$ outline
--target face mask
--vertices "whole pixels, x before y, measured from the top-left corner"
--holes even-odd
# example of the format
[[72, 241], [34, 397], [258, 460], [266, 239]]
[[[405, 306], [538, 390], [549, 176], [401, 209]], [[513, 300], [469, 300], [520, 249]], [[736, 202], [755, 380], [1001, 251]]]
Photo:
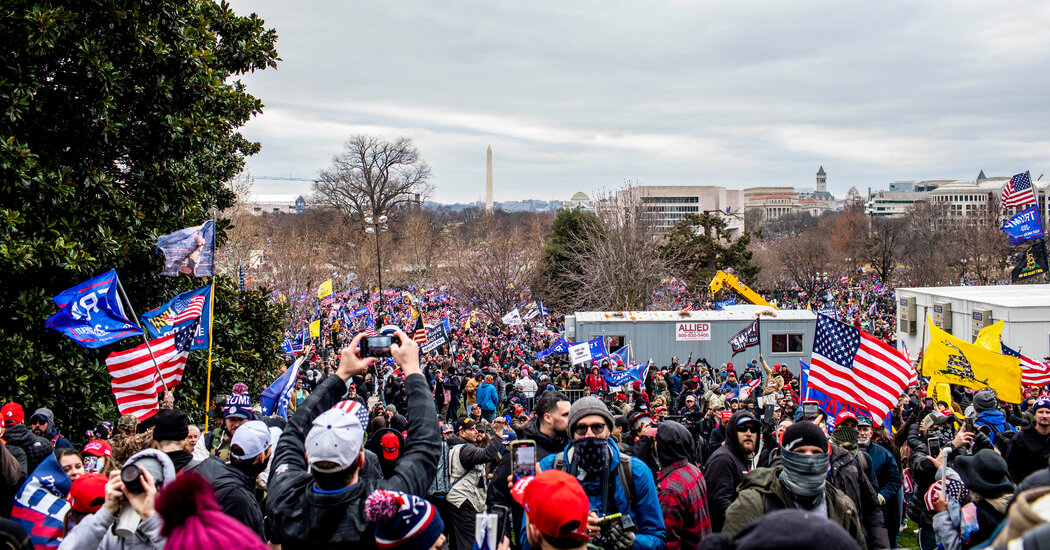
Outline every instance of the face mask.
[[231, 464], [233, 466], [253, 480], [267, 467], [267, 460], [261, 460], [263, 461], [249, 463]]
[[779, 475], [779, 480], [792, 495], [799, 504], [808, 509], [814, 509], [824, 498], [825, 484], [830, 462], [829, 454], [808, 455], [781, 449], [781, 456], [782, 469]]
[[832, 437], [836, 444], [851, 452], [855, 452], [858, 445], [859, 432], [857, 428], [850, 426], [838, 426], [832, 433]]
[[608, 443], [608, 438], [590, 437], [585, 437], [573, 440], [573, 447], [574, 455], [573, 460], [578, 467], [583, 470], [590, 473], [598, 473], [609, 467], [610, 453]]

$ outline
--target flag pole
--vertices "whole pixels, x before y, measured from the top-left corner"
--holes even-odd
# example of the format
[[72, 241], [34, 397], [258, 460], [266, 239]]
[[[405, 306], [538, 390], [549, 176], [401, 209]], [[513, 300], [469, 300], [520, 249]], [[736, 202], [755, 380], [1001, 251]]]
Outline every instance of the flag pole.
[[[209, 304], [208, 354], [206, 376], [206, 388], [205, 405], [204, 433], [208, 433], [210, 419], [208, 413], [211, 407], [210, 396], [210, 388], [212, 364], [213, 340], [213, 328], [215, 313], [214, 304], [215, 300], [214, 269], [214, 236], [213, 238], [213, 272]], [[213, 236], [217, 225], [216, 218], [217, 212], [217, 208], [212, 208]]]
[[928, 306], [923, 306], [924, 316], [922, 335], [920, 342], [921, 349], [920, 353], [918, 375], [923, 376], [923, 366], [925, 357], [926, 339], [926, 331], [928, 323]]
[[147, 335], [147, 331], [143, 327], [138, 318], [129, 299], [126, 294], [118, 277], [116, 278], [117, 286], [120, 295], [127, 305], [131, 313], [136, 324], [142, 332], [142, 336], [147, 350], [155, 367], [157, 373], [160, 378], [161, 385], [164, 387], [164, 393], [168, 392], [163, 376], [150, 345]]

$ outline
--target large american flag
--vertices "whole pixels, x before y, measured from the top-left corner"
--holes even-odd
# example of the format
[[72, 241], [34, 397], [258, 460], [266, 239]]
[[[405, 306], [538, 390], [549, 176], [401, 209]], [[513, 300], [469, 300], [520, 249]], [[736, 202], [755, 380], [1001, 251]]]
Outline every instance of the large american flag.
[[1033, 360], [1008, 347], [1004, 344], [1001, 344], [1001, 350], [1002, 354], [1019, 358], [1022, 371], [1022, 385], [1040, 386], [1050, 384], [1050, 364], [1043, 362]]
[[867, 410], [875, 419], [885, 418], [908, 386], [914, 370], [906, 356], [895, 348], [868, 333], [825, 316], [819, 314], [809, 376], [810, 387]]
[[411, 338], [422, 347], [427, 341], [426, 330], [421, 315], [416, 318], [416, 320]]
[[1004, 208], [1008, 207], [1021, 206], [1035, 201], [1035, 197], [1030, 178], [1030, 175], [1028, 171], [1013, 176], [1003, 189], [1001, 196], [1001, 203]]
[[176, 300], [172, 307], [172, 314], [167, 319], [173, 327], [174, 326], [184, 322], [193, 320], [201, 316], [205, 301], [205, 296], [201, 295], [197, 295], [186, 301], [180, 298]]
[[[193, 335], [196, 331], [198, 322], [177, 329], [165, 336], [149, 341], [149, 350], [145, 343], [127, 351], [111, 353], [106, 360], [107, 369], [113, 378], [111, 386], [121, 415], [131, 414], [142, 420], [149, 418], [158, 412], [157, 396], [159, 392], [176, 386], [181, 380], [187, 359]], [[158, 378], [157, 370], [150, 355], [150, 349], [163, 376], [163, 381]]]

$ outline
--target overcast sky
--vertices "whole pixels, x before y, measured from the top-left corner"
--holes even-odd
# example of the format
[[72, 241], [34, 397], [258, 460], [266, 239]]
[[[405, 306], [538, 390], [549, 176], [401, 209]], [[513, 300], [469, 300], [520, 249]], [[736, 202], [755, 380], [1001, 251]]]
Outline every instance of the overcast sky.
[[[617, 189], [626, 180], [653, 185], [719, 185], [736, 189], [762, 185], [812, 186], [820, 164], [828, 173], [829, 190], [841, 198], [850, 186], [884, 188], [890, 180], [974, 179], [980, 169], [996, 177], [1031, 169], [1033, 180], [1050, 167], [1050, 3], [1029, 1], [876, 2], [786, 1], [437, 1], [320, 1], [231, 0], [236, 13], [257, 12], [278, 34], [279, 68], [244, 76], [250, 92], [265, 103], [265, 110], [242, 130], [248, 138], [262, 142], [262, 151], [247, 161], [252, 175], [313, 178], [341, 151], [346, 138], [357, 133], [412, 137], [432, 169], [437, 202], [476, 201], [484, 196], [486, 145], [494, 149], [495, 200], [567, 199], [575, 192]], [[308, 192], [310, 183], [256, 180], [258, 193]]]

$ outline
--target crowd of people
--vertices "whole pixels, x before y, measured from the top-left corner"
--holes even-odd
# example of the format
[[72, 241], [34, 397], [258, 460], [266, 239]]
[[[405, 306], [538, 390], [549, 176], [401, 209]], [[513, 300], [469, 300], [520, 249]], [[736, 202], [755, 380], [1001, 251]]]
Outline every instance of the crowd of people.
[[[399, 337], [388, 361], [361, 355], [358, 335], [333, 335], [305, 357], [289, 399], [289, 417], [265, 416], [245, 385], [237, 383], [214, 410], [215, 429], [202, 431], [169, 399], [155, 416], [140, 422], [130, 414], [91, 429], [83, 441], [61, 435], [51, 410], [39, 408], [26, 420], [21, 404], [7, 403], [0, 411], [4, 429], [0, 449], [0, 512], [18, 518], [17, 492], [52, 455], [70, 482], [59, 548], [492, 548], [476, 537], [489, 524], [478, 513], [495, 513], [499, 548], [693, 549], [698, 548], [895, 548], [911, 533], [922, 550], [1050, 540], [1050, 499], [1050, 400], [1028, 387], [1023, 404], [1002, 403], [992, 391], [952, 387], [951, 401], [936, 402], [915, 385], [902, 395], [889, 421], [846, 411], [828, 411], [800, 398], [798, 377], [785, 365], [770, 365], [760, 354], [737, 364], [712, 365], [692, 357], [649, 368], [644, 378], [612, 386], [603, 374], [625, 368], [615, 357], [572, 366], [564, 355], [535, 356], [557, 337], [555, 318], [514, 327], [476, 323], [449, 332], [449, 345], [426, 355], [406, 332], [388, 325], [381, 332]], [[524, 475], [512, 461], [511, 447], [521, 441], [534, 442], [537, 475]], [[0, 533], [25, 545], [25, 531], [3, 519]], [[861, 312], [875, 330], [883, 319], [876, 309]]]

